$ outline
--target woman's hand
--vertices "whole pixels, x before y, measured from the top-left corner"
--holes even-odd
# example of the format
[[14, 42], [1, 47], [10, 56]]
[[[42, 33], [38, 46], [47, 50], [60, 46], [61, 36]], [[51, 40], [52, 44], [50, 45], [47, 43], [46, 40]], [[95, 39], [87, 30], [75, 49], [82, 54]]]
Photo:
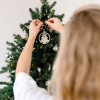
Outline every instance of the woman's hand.
[[42, 24], [44, 23], [39, 20], [35, 19], [30, 23], [29, 30], [29, 38], [36, 38], [37, 35], [39, 31], [39, 29], [43, 29], [40, 27], [45, 25]]
[[61, 19], [55, 18], [51, 18], [47, 21], [44, 22], [47, 24], [48, 24], [48, 26], [60, 33], [62, 32], [63, 26], [60, 20]]

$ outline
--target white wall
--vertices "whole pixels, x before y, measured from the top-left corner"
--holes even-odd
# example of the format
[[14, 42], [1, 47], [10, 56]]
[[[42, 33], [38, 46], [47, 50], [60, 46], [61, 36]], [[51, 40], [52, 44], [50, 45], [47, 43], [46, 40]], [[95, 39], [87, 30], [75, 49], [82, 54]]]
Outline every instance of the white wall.
[[[9, 51], [6, 49], [8, 46], [7, 44], [6, 46], [6, 41], [13, 42], [14, 40], [12, 34], [13, 36], [13, 32], [14, 34], [18, 34], [18, 33], [22, 35], [23, 33], [19, 26], [21, 22], [22, 24], [24, 23], [31, 19], [30, 13], [29, 12], [29, 8], [32, 8], [34, 11], [36, 6], [37, 7], [40, 8], [42, 4], [41, 4], [40, 0], [0, 0], [0, 69], [1, 71], [1, 67], [6, 66], [5, 59], [5, 54]], [[92, 3], [99, 4], [100, 6], [100, 0], [56, 0], [54, 1], [57, 1], [57, 3], [53, 9], [57, 10], [55, 12], [56, 14], [60, 14], [64, 13], [66, 16], [64, 18], [62, 23], [65, 24], [69, 19], [72, 15], [73, 12], [79, 7], [83, 5]], [[10, 78], [8, 78], [7, 79], [6, 74], [0, 74], [0, 81], [3, 81], [10, 82]], [[48, 0], [50, 4], [53, 3], [54, 0], [50, 0]], [[0, 85], [0, 88], [2, 88], [6, 85]]]

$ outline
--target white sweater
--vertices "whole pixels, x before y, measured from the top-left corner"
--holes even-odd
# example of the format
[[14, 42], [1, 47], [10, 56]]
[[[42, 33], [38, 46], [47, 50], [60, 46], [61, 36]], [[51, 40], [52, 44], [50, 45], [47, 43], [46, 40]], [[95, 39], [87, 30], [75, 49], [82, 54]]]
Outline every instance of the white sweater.
[[38, 87], [35, 81], [31, 76], [24, 72], [19, 72], [16, 77], [15, 80], [13, 88], [14, 98], [14, 100], [53, 100], [53, 97], [55, 96], [51, 96], [51, 95], [46, 89]]

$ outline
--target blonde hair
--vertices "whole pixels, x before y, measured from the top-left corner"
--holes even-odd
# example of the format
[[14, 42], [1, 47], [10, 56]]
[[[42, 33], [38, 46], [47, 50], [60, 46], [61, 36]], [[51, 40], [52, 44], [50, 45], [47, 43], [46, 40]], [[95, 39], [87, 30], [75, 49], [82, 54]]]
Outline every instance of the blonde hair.
[[52, 91], [52, 95], [55, 96], [54, 100], [100, 100], [100, 56], [100, 6], [96, 5], [87, 5], [80, 8], [75, 12], [73, 17], [64, 27], [63, 33], [61, 35], [60, 33], [60, 38], [59, 51], [56, 57], [54, 64], [55, 68], [52, 73], [52, 75], [50, 80], [50, 84], [47, 89]]

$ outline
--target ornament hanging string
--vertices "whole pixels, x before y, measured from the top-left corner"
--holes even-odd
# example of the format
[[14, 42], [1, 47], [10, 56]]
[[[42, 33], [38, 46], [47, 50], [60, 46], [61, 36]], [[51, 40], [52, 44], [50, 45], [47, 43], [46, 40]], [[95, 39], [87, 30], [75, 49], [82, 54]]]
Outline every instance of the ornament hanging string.
[[42, 27], [43, 31], [45, 31], [46, 25], [43, 26], [45, 26], [44, 29], [42, 25]]

